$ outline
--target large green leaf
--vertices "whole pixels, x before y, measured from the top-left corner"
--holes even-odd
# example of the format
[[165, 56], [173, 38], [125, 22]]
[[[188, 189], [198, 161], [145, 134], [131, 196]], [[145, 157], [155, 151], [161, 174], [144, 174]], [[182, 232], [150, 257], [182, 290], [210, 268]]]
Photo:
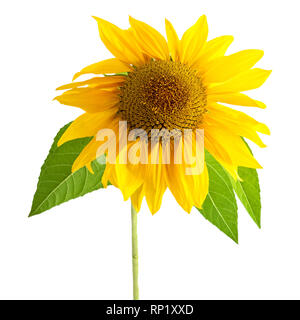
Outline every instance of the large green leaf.
[[261, 227], [261, 208], [260, 189], [258, 175], [256, 170], [251, 168], [239, 167], [238, 173], [242, 181], [236, 180], [236, 181], [229, 175], [231, 182], [238, 197], [252, 218], [259, 228]]
[[208, 169], [209, 177], [209, 191], [206, 199], [203, 204], [202, 209], [198, 209], [204, 217], [217, 227], [238, 244], [238, 231], [237, 224], [238, 226], [237, 206], [232, 184], [227, 173], [223, 167], [206, 151], [205, 158]]
[[50, 150], [49, 154], [42, 167], [36, 191], [29, 216], [37, 215], [53, 207], [98, 189], [102, 187], [101, 180], [105, 167], [105, 164], [100, 164], [95, 160], [92, 164], [94, 174], [91, 174], [85, 167], [73, 173], [71, 171], [72, 166], [76, 158], [92, 138], [87, 138], [77, 139], [66, 143], [59, 147], [57, 147], [57, 142], [70, 124], [66, 124], [58, 133]]

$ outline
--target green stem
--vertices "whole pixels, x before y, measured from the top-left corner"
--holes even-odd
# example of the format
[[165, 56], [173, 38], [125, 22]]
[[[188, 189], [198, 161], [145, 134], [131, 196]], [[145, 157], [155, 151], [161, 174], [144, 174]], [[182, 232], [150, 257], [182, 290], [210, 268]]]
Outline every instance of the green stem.
[[132, 258], [133, 278], [133, 299], [135, 300], [139, 300], [139, 296], [138, 277], [138, 247], [137, 226], [137, 213], [132, 204], [131, 205], [131, 213], [132, 233]]

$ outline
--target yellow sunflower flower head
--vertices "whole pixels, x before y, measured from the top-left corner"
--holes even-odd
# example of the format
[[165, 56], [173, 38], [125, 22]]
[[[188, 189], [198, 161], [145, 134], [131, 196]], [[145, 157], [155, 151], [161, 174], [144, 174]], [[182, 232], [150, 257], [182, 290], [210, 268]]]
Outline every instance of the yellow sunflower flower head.
[[[251, 140], [261, 147], [266, 147], [257, 133], [270, 134], [267, 126], [240, 112], [225, 106], [221, 103], [240, 106], [266, 108], [263, 103], [253, 99], [241, 92], [259, 88], [272, 72], [252, 67], [263, 57], [263, 50], [246, 50], [230, 55], [224, 56], [233, 40], [233, 36], [223, 36], [207, 41], [208, 29], [206, 17], [202, 16], [180, 39], [169, 20], [165, 20], [167, 40], [157, 31], [148, 25], [130, 17], [130, 29], [124, 30], [100, 18], [96, 18], [101, 39], [107, 48], [116, 57], [90, 65], [76, 73], [73, 80], [84, 74], [93, 74], [100, 75], [85, 81], [71, 83], [57, 88], [66, 91], [56, 98], [60, 103], [81, 108], [86, 112], [74, 121], [60, 139], [59, 145], [71, 140], [84, 137], [94, 137], [74, 162], [73, 172], [85, 166], [91, 171], [91, 162], [103, 154], [107, 154], [107, 165], [101, 181], [105, 187], [109, 182], [121, 190], [125, 200], [131, 198], [134, 208], [139, 211], [144, 196], [150, 209], [153, 214], [159, 210], [164, 192], [168, 187], [181, 207], [189, 213], [193, 206], [200, 208], [208, 193], [209, 179], [204, 157], [204, 147], [236, 180], [238, 167], [261, 168], [243, 141], [242, 137]], [[196, 155], [198, 169], [191, 174], [186, 173], [190, 164], [187, 158], [193, 158], [195, 147], [203, 143], [202, 153]], [[185, 139], [179, 150], [174, 133], [181, 133], [187, 131], [191, 132], [190, 139]], [[189, 148], [187, 157], [180, 163], [174, 153], [180, 154]], [[116, 161], [110, 161], [107, 149], [112, 149]], [[169, 138], [170, 153], [166, 152], [164, 138]], [[151, 144], [147, 141], [158, 131], [158, 136]], [[203, 132], [202, 139], [197, 139], [197, 132]], [[136, 161], [128, 161], [129, 156]], [[114, 138], [108, 139], [111, 134]]]

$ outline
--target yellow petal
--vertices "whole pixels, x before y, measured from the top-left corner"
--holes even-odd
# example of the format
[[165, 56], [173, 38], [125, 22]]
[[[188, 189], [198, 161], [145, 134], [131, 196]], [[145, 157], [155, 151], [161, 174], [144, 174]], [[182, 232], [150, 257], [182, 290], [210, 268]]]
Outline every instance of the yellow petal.
[[[102, 140], [98, 140], [97, 134], [81, 152], [75, 161], [72, 168], [72, 172], [74, 172], [85, 166], [87, 166], [94, 160], [107, 152], [107, 149], [104, 148], [103, 149], [103, 145], [107, 146], [107, 143], [114, 144], [118, 138], [114, 139], [106, 140], [107, 139]], [[102, 128], [105, 129], [110, 129], [114, 131], [116, 137], [118, 135], [118, 131], [119, 119], [115, 117], [111, 121], [106, 123], [106, 128]], [[107, 163], [107, 167], [108, 165], [110, 163]], [[101, 149], [98, 148], [102, 147]]]
[[102, 112], [90, 114], [91, 113], [85, 113], [74, 120], [68, 128], [64, 133], [58, 142], [58, 146], [60, 146], [66, 142], [76, 139], [86, 137], [91, 137], [96, 135], [98, 131], [102, 128], [107, 128], [110, 124], [115, 115], [117, 111], [117, 108]]
[[[258, 162], [255, 159], [243, 141], [240, 136], [231, 133], [217, 126], [205, 126], [205, 138], [209, 137], [211, 143], [210, 145], [206, 145], [207, 150], [220, 162], [224, 162], [230, 165], [241, 166], [251, 168], [262, 168]], [[229, 161], [224, 159], [222, 150], [225, 150], [230, 159]], [[214, 149], [211, 150], [211, 144], [214, 146]], [[215, 150], [219, 150], [216, 155]]]
[[151, 213], [154, 214], [160, 209], [162, 201], [163, 196], [165, 192], [167, 186], [165, 181], [164, 166], [161, 164], [150, 164], [147, 169], [147, 173], [144, 184], [146, 200]]
[[230, 94], [213, 94], [208, 96], [208, 101], [220, 102], [239, 106], [256, 107], [263, 109], [265, 110], [266, 106], [263, 102], [256, 100], [255, 100], [244, 94], [240, 93], [234, 93]]
[[225, 163], [229, 165], [233, 165], [229, 152], [230, 152], [230, 150], [226, 150], [222, 144], [215, 140], [213, 134], [209, 131], [209, 127], [207, 130], [206, 128], [204, 133], [205, 137], [205, 147], [213, 157], [221, 163]]
[[204, 202], [208, 193], [209, 187], [209, 178], [206, 164], [205, 164], [203, 172], [198, 176], [192, 176], [193, 180], [193, 187], [191, 191], [193, 195], [194, 201], [194, 205], [198, 208], [202, 208], [202, 205]]
[[138, 212], [139, 212], [141, 207], [142, 201], [144, 197], [145, 194], [144, 187], [143, 185], [139, 187], [131, 197], [131, 201], [133, 206], [137, 213]]
[[207, 42], [204, 49], [202, 54], [197, 62], [198, 63], [202, 65], [213, 59], [224, 56], [228, 48], [233, 41], [234, 40], [233, 36], [222, 36], [211, 40]]
[[251, 117], [242, 112], [223, 106], [219, 104], [212, 104], [207, 107], [209, 111], [205, 117], [205, 121], [217, 126], [221, 128], [226, 131], [230, 132], [238, 136], [241, 136], [249, 139], [254, 142], [261, 147], [265, 147], [265, 145], [260, 138], [256, 132], [260, 132], [266, 134], [270, 134], [268, 127], [264, 124], [257, 121]]
[[257, 88], [264, 84], [267, 79], [272, 71], [265, 70], [256, 68], [258, 69], [252, 69], [245, 72], [227, 81], [222, 84], [208, 88], [208, 95], [215, 94], [234, 93], [244, 91], [252, 90]]
[[111, 91], [92, 88], [79, 88], [64, 92], [62, 95], [60, 95], [54, 99], [58, 101], [63, 104], [78, 107], [89, 113], [95, 113], [109, 109], [115, 106], [119, 103], [119, 98], [117, 92], [111, 92]]
[[94, 173], [91, 163], [90, 163], [86, 165], [86, 167], [89, 171], [90, 173], [94, 174]]
[[236, 165], [230, 165], [226, 163], [221, 163], [221, 164], [228, 172], [233, 178], [236, 182], [238, 180], [241, 181], [243, 180], [239, 177], [238, 172], [238, 166]]
[[222, 122], [223, 121], [219, 119], [215, 119], [214, 122], [220, 129], [224, 130], [236, 135], [237, 136], [241, 136], [250, 140], [257, 144], [260, 148], [265, 148], [266, 146], [262, 141], [261, 139], [254, 129], [249, 128], [244, 126], [237, 126], [239, 125], [234, 126], [230, 126], [230, 125], [231, 124]]
[[121, 86], [124, 82], [126, 78], [127, 77], [119, 76], [108, 76], [106, 77], [96, 77], [85, 81], [77, 82], [73, 82], [59, 87], [55, 90], [63, 90], [89, 86], [88, 87], [96, 88], [95, 87], [100, 89], [103, 88], [116, 88]]
[[116, 187], [117, 189], [118, 187], [117, 181], [115, 173], [114, 166], [113, 164], [107, 163], [105, 169], [105, 170], [102, 177], [101, 182], [104, 188], [108, 188], [107, 187], [109, 184], [110, 183]]
[[122, 193], [125, 201], [134, 194], [137, 189], [143, 184], [144, 178], [144, 171], [145, 167], [141, 164], [133, 165], [129, 163], [126, 164], [120, 163], [119, 159], [123, 158], [121, 154], [124, 152], [127, 154], [128, 148], [124, 148], [118, 155], [114, 167], [116, 179], [118, 186]]
[[82, 168], [83, 167], [87, 166], [93, 161], [97, 158], [97, 151], [100, 146], [103, 142], [97, 141], [96, 142], [96, 138], [93, 138], [89, 143], [83, 150], [77, 158], [73, 164], [72, 168], [72, 172], [74, 172]]
[[208, 105], [209, 114], [213, 113], [215, 116], [219, 116], [226, 121], [233, 121], [240, 124], [242, 126], [251, 126], [256, 129], [256, 131], [269, 135], [270, 131], [266, 125], [258, 121], [244, 113], [222, 105], [218, 104], [214, 103], [216, 104], [212, 104]]
[[166, 31], [168, 42], [168, 47], [171, 55], [174, 61], [176, 61], [180, 60], [180, 41], [176, 32], [171, 23], [166, 19], [165, 18], [165, 23]]
[[[152, 146], [152, 149], [148, 156], [148, 164], [142, 164], [137, 167], [138, 170], [134, 169], [139, 176], [143, 177], [144, 183], [143, 182], [146, 200], [150, 211], [153, 215], [159, 210], [162, 202], [162, 198], [166, 189], [165, 174], [165, 169], [162, 163], [162, 148], [160, 143], [155, 144], [157, 145]], [[153, 160], [155, 160], [155, 164], [152, 164]]]
[[[172, 158], [170, 164], [166, 165], [166, 179], [168, 187], [174, 196], [176, 200], [185, 211], [190, 212], [193, 206], [200, 208], [205, 199], [208, 192], [208, 178], [207, 169], [204, 160], [204, 149], [202, 143], [196, 139], [196, 135], [194, 135], [190, 138], [185, 137], [184, 142], [184, 160], [182, 164], [175, 164], [173, 151], [172, 154]], [[196, 164], [194, 159], [187, 159], [186, 154], [189, 149], [196, 157]], [[197, 144], [198, 150], [195, 149]]]
[[129, 17], [130, 24], [134, 31], [139, 43], [139, 45], [143, 51], [149, 56], [161, 60], [169, 60], [169, 52], [167, 43], [164, 37], [156, 30], [150, 26], [143, 22], [137, 20], [131, 17]]
[[[139, 164], [133, 166], [128, 160], [126, 163], [127, 156], [127, 152], [133, 142], [123, 146], [119, 144], [121, 140], [119, 124], [117, 119], [113, 121], [116, 123], [112, 125], [117, 136], [115, 142], [117, 143], [115, 147], [117, 153], [113, 163], [109, 163], [109, 158], [107, 155], [107, 169], [104, 174], [102, 178], [102, 182], [105, 187], [109, 181], [118, 188], [119, 188], [123, 195], [125, 201], [134, 194], [137, 189], [143, 184], [144, 178], [144, 167]], [[127, 138], [127, 132], [121, 132], [121, 135], [125, 134]], [[99, 156], [99, 150], [98, 153]]]
[[192, 186], [190, 182], [190, 176], [185, 175], [185, 166], [178, 164], [172, 164], [172, 163], [166, 166], [166, 177], [167, 185], [173, 195], [178, 203], [186, 212], [190, 213], [191, 210], [194, 204], [194, 199], [193, 195], [191, 191]]
[[123, 30], [119, 28], [113, 24], [100, 18], [94, 17], [98, 24], [100, 37], [103, 42], [109, 51], [117, 58], [123, 62], [137, 66], [144, 64], [145, 61], [142, 53], [131, 31], [129, 30]]
[[264, 54], [262, 50], [245, 50], [231, 55], [218, 58], [212, 61], [204, 75], [205, 83], [212, 83], [223, 82], [251, 68], [262, 58]]
[[91, 74], [89, 73], [98, 74], [112, 74], [117, 73], [128, 72], [132, 71], [131, 67], [127, 64], [126, 64], [115, 58], [111, 58], [113, 59], [109, 59], [98, 62], [90, 65], [84, 68], [79, 72], [74, 75], [73, 80], [84, 74]]
[[182, 49], [181, 61], [191, 66], [196, 62], [202, 53], [208, 34], [208, 29], [207, 20], [205, 15], [202, 15], [194, 25], [185, 32], [181, 40], [181, 51]]
[[112, 169], [116, 172], [114, 172], [114, 177], [116, 178], [110, 180], [110, 176], [107, 177], [110, 182], [114, 183], [114, 179], [115, 179], [117, 185], [115, 185], [119, 188], [123, 195], [124, 199], [124, 201], [127, 201], [136, 191], [141, 186], [143, 182], [142, 177], [138, 175], [136, 171], [134, 173], [127, 164], [121, 164], [115, 163], [117, 164], [109, 164], [115, 168]]

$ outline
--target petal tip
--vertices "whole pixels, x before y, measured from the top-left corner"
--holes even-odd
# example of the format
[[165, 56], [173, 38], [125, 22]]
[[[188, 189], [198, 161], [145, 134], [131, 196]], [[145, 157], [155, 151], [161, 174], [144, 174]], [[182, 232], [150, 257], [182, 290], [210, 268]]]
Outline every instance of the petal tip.
[[72, 81], [76, 80], [81, 74], [82, 73], [79, 72], [75, 73], [75, 74], [72, 79]]
[[166, 18], [165, 19], [165, 23], [167, 24], [171, 24], [170, 20]]
[[202, 16], [201, 15], [197, 22], [198, 23], [203, 23], [207, 24], [207, 17], [204, 13]]
[[94, 171], [92, 167], [91, 163], [90, 163], [86, 165], [87, 170], [92, 174], [94, 175]]
[[260, 101], [255, 100], [256, 103], [258, 108], [262, 109], [266, 109], [267, 108], [266, 104]]
[[98, 22], [100, 22], [102, 19], [98, 17], [94, 16], [91, 17], [96, 20]]
[[129, 17], [129, 21], [130, 25], [136, 21], [136, 19], [134, 19], [130, 14]]
[[62, 138], [62, 136], [57, 143], [57, 147], [59, 147], [64, 144], [64, 142]]
[[74, 173], [79, 169], [77, 164], [75, 163], [74, 163], [71, 169], [71, 172]]
[[[58, 87], [54, 90], [60, 91], [58, 90], [64, 90], [65, 85], [63, 85]], [[54, 99], [55, 99], [55, 98], [54, 97]]]

